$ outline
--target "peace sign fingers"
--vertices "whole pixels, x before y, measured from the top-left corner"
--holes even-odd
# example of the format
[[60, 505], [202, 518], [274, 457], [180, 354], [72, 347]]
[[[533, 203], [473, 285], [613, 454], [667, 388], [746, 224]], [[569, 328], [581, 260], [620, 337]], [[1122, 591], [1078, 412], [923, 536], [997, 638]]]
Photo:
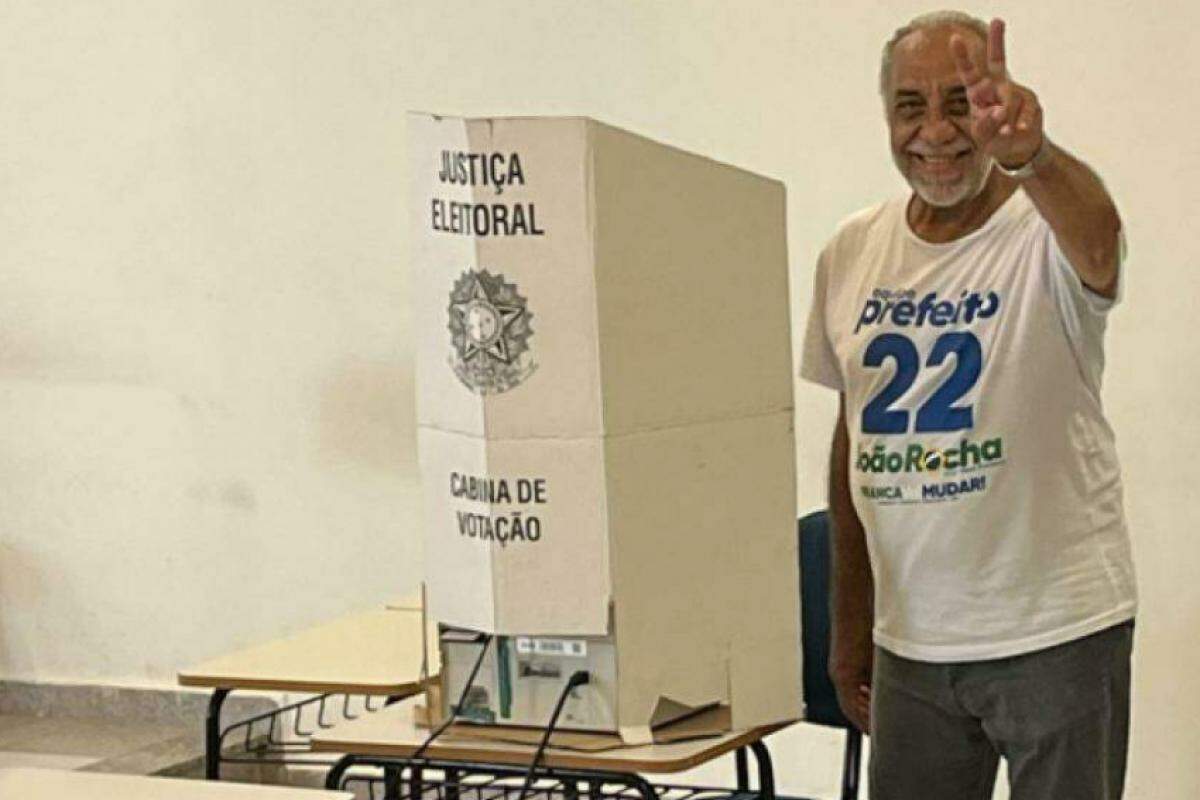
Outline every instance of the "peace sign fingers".
[[992, 19], [989, 27], [987, 45], [987, 64], [988, 72], [995, 80], [1006, 80], [1007, 74], [1005, 48], [1005, 23], [1000, 19]]
[[988, 41], [983, 64], [973, 58], [965, 40], [958, 33], [950, 37], [950, 53], [954, 60], [954, 67], [974, 106], [981, 108], [992, 106], [1002, 99], [997, 96], [996, 85], [1006, 83], [1008, 79], [1008, 68], [1004, 52], [1004, 23], [1002, 19], [992, 19], [988, 31]]

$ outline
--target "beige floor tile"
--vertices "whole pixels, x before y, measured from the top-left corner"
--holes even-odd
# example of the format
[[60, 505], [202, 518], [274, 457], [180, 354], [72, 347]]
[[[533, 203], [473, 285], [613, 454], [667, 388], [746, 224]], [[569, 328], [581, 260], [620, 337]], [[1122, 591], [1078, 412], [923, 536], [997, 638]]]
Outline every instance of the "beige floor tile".
[[41, 753], [30, 753], [0, 750], [0, 768], [35, 768], [75, 770], [94, 762], [95, 758], [88, 756], [75, 756]]
[[[179, 727], [131, 722], [117, 722], [100, 719], [49, 717], [48, 718], [6, 716], [0, 718], [0, 749], [28, 753], [39, 753], [110, 758], [185, 734]], [[199, 740], [200, 734], [197, 730], [195, 734]]]

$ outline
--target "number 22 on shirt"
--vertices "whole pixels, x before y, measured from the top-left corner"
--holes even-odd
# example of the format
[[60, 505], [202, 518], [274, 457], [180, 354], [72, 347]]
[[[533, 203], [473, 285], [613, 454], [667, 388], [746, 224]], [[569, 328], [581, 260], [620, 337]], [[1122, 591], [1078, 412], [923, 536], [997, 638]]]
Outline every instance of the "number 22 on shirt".
[[[976, 384], [982, 370], [982, 351], [979, 340], [973, 333], [960, 331], [944, 333], [938, 337], [924, 362], [925, 367], [931, 368], [941, 366], [951, 354], [955, 356], [955, 369], [916, 411], [914, 431], [918, 433], [958, 431], [973, 428], [973, 405], [959, 406], [954, 405]], [[909, 432], [911, 414], [909, 409], [893, 407], [915, 382], [922, 367], [921, 353], [909, 337], [895, 333], [883, 333], [873, 339], [864, 351], [863, 367], [880, 368], [890, 359], [895, 362], [896, 370], [891, 380], [862, 409], [861, 432], [871, 434], [903, 434]]]

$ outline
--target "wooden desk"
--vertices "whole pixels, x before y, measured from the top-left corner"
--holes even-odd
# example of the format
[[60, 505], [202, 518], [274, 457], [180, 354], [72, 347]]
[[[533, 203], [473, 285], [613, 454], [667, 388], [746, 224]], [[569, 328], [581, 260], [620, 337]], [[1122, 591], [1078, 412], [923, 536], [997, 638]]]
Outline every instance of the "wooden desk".
[[[419, 609], [383, 609], [349, 615], [281, 639], [248, 648], [207, 661], [179, 673], [180, 685], [193, 687], [399, 696], [411, 694], [419, 689], [423, 652]], [[436, 634], [430, 632], [430, 674], [438, 672]]]
[[[669, 773], [684, 771], [748, 745], [786, 726], [782, 724], [708, 738], [665, 744], [656, 744], [592, 752], [547, 748], [541, 764], [548, 767], [598, 769], [626, 772]], [[412, 755], [428, 736], [430, 730], [417, 727], [413, 721], [412, 707], [422, 699], [414, 697], [352, 722], [340, 724], [313, 737], [311, 744], [313, 751], [403, 758]], [[424, 753], [430, 759], [528, 765], [536, 747], [511, 743], [454, 737], [448, 732], [433, 742]]]
[[[420, 691], [422, 662], [425, 651], [422, 645], [422, 617], [418, 603], [416, 608], [380, 609], [346, 616], [296, 634], [219, 657], [180, 672], [177, 680], [184, 686], [213, 689], [206, 720], [206, 777], [218, 780], [223, 740], [237, 725], [221, 730], [221, 706], [233, 690], [261, 690], [312, 693], [320, 695], [311, 702], [320, 702], [319, 720], [324, 719], [326, 695], [346, 695], [343, 715], [348, 715], [349, 695], [387, 698], [390, 702]], [[440, 668], [435, 630], [429, 630], [429, 673], [435, 676]], [[299, 713], [308, 700], [277, 711]]]
[[0, 796], [6, 800], [62, 800], [66, 798], [79, 798], [83, 800], [353, 800], [353, 795], [347, 792], [191, 780], [43, 769], [0, 768]]

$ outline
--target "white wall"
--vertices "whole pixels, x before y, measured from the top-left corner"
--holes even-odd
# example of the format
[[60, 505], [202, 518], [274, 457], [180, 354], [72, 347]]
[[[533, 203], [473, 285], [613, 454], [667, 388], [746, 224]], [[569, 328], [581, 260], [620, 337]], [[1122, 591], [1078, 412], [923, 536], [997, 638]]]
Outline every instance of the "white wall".
[[[182, 664], [408, 590], [419, 574], [419, 543], [412, 532], [415, 489], [403, 205], [405, 108], [468, 114], [584, 114], [786, 180], [797, 320], [806, 314], [813, 257], [839, 217], [902, 187], [890, 163], [875, 85], [879, 47], [896, 25], [928, 7], [910, 2], [552, 2], [373, 2], [369, 0], [205, 0], [149, 2], [0, 2], [0, 677], [167, 684]], [[1192, 298], [1200, 294], [1200, 239], [1193, 230], [1200, 162], [1193, 97], [1200, 53], [1190, 42], [1200, 9], [1186, 2], [1025, 2], [966, 8], [1008, 18], [1011, 72], [1040, 92], [1052, 136], [1097, 167], [1120, 202], [1130, 242], [1125, 303], [1111, 318], [1106, 398], [1123, 459], [1142, 599], [1137, 631], [1130, 798], [1196, 797], [1200, 589], [1189, 464], [1200, 443]], [[776, 737], [775, 754], [784, 790], [832, 795], [838, 769], [837, 736], [800, 730]], [[801, 509], [821, 506], [833, 398], [821, 389], [797, 386]]]
[[403, 102], [395, 87], [400, 22], [386, 5], [352, 15], [331, 4], [63, 2], [5, 4], [0, 19], [0, 637], [0, 674], [10, 678], [172, 683], [176, 667], [412, 587], [419, 573], [420, 544], [410, 533], [415, 484], [412, 383], [399, 209]]

